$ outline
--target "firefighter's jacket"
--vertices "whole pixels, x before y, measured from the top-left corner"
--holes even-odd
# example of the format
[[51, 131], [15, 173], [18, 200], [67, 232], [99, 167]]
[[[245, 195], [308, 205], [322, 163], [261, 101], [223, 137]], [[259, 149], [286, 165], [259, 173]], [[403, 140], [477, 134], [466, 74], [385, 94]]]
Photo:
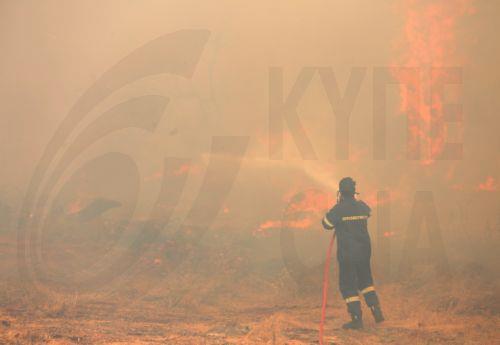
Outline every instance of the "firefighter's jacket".
[[330, 230], [335, 228], [337, 240], [337, 257], [339, 261], [346, 261], [357, 262], [371, 259], [371, 246], [367, 226], [367, 221], [370, 216], [370, 208], [365, 202], [351, 198], [343, 198], [326, 214], [322, 221], [324, 228]]

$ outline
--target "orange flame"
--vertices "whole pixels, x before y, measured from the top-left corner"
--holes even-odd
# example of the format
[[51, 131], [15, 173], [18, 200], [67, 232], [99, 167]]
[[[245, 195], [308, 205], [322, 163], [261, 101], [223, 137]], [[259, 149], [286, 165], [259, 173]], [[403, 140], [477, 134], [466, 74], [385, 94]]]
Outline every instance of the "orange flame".
[[190, 170], [191, 168], [189, 164], [182, 164], [178, 169], [174, 170], [173, 174], [176, 175], [180, 175], [187, 174]]
[[180, 176], [178, 175], [192, 174], [196, 174], [200, 173], [200, 166], [193, 164], [182, 164], [180, 167], [173, 171], [173, 175]]
[[[466, 13], [473, 13], [468, 0], [444, 0], [428, 2], [424, 1], [408, 0], [404, 2], [405, 25], [404, 30], [404, 43], [407, 47], [406, 52], [398, 64], [414, 68], [424, 68], [430, 70], [435, 67], [446, 67], [457, 63], [457, 59], [454, 55], [455, 47], [455, 28], [457, 20]], [[408, 145], [411, 152], [419, 153], [421, 143], [425, 149], [425, 153], [421, 162], [425, 165], [431, 164], [443, 151], [446, 135], [446, 129], [444, 125], [443, 98], [441, 94], [432, 91], [442, 78], [441, 71], [435, 70], [426, 74], [425, 80], [420, 80], [406, 71], [395, 68], [393, 74], [400, 83], [400, 110], [406, 112], [408, 117]]]
[[269, 220], [263, 223], [259, 226], [259, 230], [274, 229], [285, 227], [298, 229], [302, 229], [310, 227], [312, 224], [312, 220], [309, 218], [302, 218], [304, 219], [294, 220], [285, 221], [273, 220]]
[[84, 206], [83, 201], [79, 199], [76, 199], [67, 206], [67, 213], [70, 215], [75, 214], [82, 210]]
[[[298, 195], [298, 200], [295, 200], [290, 203], [287, 211], [291, 217], [296, 219], [284, 221], [278, 220], [268, 220], [262, 223], [254, 233], [263, 235], [266, 230], [273, 229], [289, 228], [294, 229], [309, 229], [314, 223], [318, 223], [319, 214], [327, 211], [332, 206], [333, 200], [333, 196], [327, 193], [323, 193], [315, 190], [308, 190]], [[297, 196], [297, 193], [289, 193], [285, 194], [284, 201], [289, 201], [293, 196]]]
[[485, 181], [486, 182], [481, 183], [478, 185], [478, 189], [482, 191], [496, 191], [497, 189], [496, 181], [495, 180], [492, 176], [488, 176]]

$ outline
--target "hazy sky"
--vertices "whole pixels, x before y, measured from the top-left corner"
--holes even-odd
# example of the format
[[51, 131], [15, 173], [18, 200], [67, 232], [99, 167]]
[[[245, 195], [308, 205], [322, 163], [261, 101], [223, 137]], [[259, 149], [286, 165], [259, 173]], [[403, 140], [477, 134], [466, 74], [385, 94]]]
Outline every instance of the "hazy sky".
[[[269, 173], [279, 162], [267, 162], [269, 83], [269, 67], [283, 68], [285, 96], [304, 66], [331, 66], [343, 93], [352, 68], [365, 67], [366, 71], [351, 117], [350, 128], [351, 162], [334, 162], [335, 119], [318, 75], [313, 78], [297, 109], [319, 158], [313, 175], [335, 179], [344, 174], [357, 174], [359, 179], [373, 189], [391, 186], [392, 172], [411, 190], [434, 184], [412, 178], [416, 175], [424, 175], [417, 170], [405, 177], [405, 172], [417, 163], [399, 160], [405, 140], [405, 118], [395, 114], [400, 101], [397, 87], [389, 87], [388, 161], [374, 161], [372, 156], [373, 72], [375, 67], [392, 65], [402, 60], [405, 53], [404, 36], [412, 1], [255, 1], [251, 2], [219, 1], [17, 1], [1, 0], [0, 5], [0, 165], [0, 188], [24, 191], [36, 164], [53, 134], [79, 97], [107, 70], [125, 56], [147, 42], [168, 33], [184, 29], [207, 29], [210, 34], [190, 83], [159, 76], [153, 76], [126, 86], [98, 105], [94, 116], [129, 97], [145, 94], [169, 94], [175, 88], [178, 95], [171, 100], [168, 120], [162, 119], [153, 135], [132, 133], [128, 138], [118, 137], [100, 142], [94, 150], [120, 149], [124, 144], [139, 161], [146, 178], [158, 170], [165, 155], [189, 156], [199, 160], [209, 150], [212, 135], [250, 135], [249, 157], [255, 158], [250, 174]], [[436, 169], [427, 171], [437, 185], [448, 178], [443, 175], [453, 169], [453, 178], [449, 185], [457, 184], [472, 190], [491, 175], [498, 185], [499, 159], [498, 113], [499, 99], [499, 50], [496, 25], [500, 4], [493, 1], [469, 1], [473, 11], [456, 17], [450, 52], [450, 65], [463, 67], [463, 87], [459, 93], [465, 116], [462, 134], [455, 135], [464, 145], [464, 157], [460, 162], [436, 164]], [[292, 168], [302, 164], [294, 143], [287, 140], [285, 158]], [[329, 170], [332, 165], [339, 170], [322, 176], [321, 170]]]

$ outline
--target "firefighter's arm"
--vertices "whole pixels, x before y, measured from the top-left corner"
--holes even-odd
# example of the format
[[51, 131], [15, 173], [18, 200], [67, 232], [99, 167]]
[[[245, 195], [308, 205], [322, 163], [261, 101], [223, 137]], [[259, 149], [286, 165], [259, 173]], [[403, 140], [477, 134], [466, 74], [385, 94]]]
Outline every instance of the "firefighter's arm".
[[325, 216], [322, 221], [322, 223], [323, 227], [327, 230], [331, 230], [334, 229], [334, 225], [329, 221], [326, 215]]
[[333, 207], [324, 217], [322, 221], [322, 223], [323, 227], [327, 230], [331, 230], [335, 228], [335, 210]]

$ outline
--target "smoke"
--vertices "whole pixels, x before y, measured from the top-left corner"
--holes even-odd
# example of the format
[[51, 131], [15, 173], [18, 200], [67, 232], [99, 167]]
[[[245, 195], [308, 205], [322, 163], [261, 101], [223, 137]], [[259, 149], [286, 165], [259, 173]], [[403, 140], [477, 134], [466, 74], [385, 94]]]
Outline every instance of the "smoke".
[[[338, 179], [350, 175], [358, 182], [360, 197], [373, 208], [369, 226], [377, 253], [379, 239], [393, 239], [393, 253], [403, 246], [416, 193], [430, 190], [448, 251], [464, 258], [469, 239], [473, 237], [480, 253], [489, 243], [478, 241], [487, 225], [491, 235], [498, 229], [498, 86], [497, 2], [450, 1], [398, 1], [275, 2], [219, 3], [198, 1], [144, 2], [113, 1], [102, 2], [4, 1], [0, 3], [1, 93], [0, 112], [0, 223], [5, 231], [15, 232], [14, 219], [35, 167], [58, 126], [76, 101], [108, 70], [145, 43], [179, 30], [198, 28], [210, 34], [189, 79], [164, 75], [147, 76], [113, 92], [92, 110], [93, 118], [130, 98], [156, 94], [167, 100], [151, 133], [124, 130], [96, 141], [74, 160], [57, 187], [64, 192], [61, 203], [69, 215], [77, 215], [98, 200], [107, 199], [114, 207], [91, 212], [113, 240], [120, 232], [107, 229], [109, 218], [131, 217], [131, 223], [146, 220], [160, 192], [165, 157], [175, 157], [183, 161], [166, 175], [177, 183], [186, 181], [171, 221], [161, 235], [182, 237], [187, 230], [179, 226], [197, 201], [196, 216], [202, 219], [212, 208], [212, 196], [225, 188], [229, 190], [208, 233], [215, 236], [202, 243], [220, 247], [252, 242], [252, 256], [282, 262], [278, 236], [283, 227], [296, 233], [304, 257], [322, 256], [327, 237], [319, 223], [325, 212], [335, 203]], [[283, 131], [284, 153], [281, 161], [269, 158], [269, 148], [279, 141], [269, 133], [269, 70], [275, 66], [283, 72], [283, 96], [289, 95], [300, 72], [305, 68], [332, 71], [340, 99], [346, 95], [352, 70], [364, 70], [346, 126], [338, 130], [338, 114], [333, 110], [321, 78], [315, 72], [295, 109], [318, 159], [304, 160], [286, 122]], [[211, 159], [221, 158], [211, 151], [214, 138], [222, 136], [248, 137], [248, 146], [233, 184], [228, 188], [218, 176], [206, 176]], [[394, 91], [387, 85], [387, 158], [374, 157], [374, 72], [376, 65], [391, 68], [398, 85]], [[125, 167], [112, 162], [89, 179], [91, 171], [71, 180], [71, 174], [103, 152], [124, 150], [134, 162]], [[347, 136], [347, 157], [336, 157], [338, 132]], [[90, 234], [89, 226], [64, 218], [77, 231]], [[95, 246], [107, 247], [90, 235], [82, 255]], [[196, 199], [205, 180], [213, 183], [202, 201]], [[462, 145], [462, 151], [448, 151], [454, 141]], [[461, 104], [460, 111], [450, 112], [449, 104]], [[170, 238], [176, 251], [184, 248]], [[207, 223], [188, 225], [206, 229]], [[408, 146], [410, 157], [400, 155]], [[73, 137], [60, 145], [68, 148]], [[384, 211], [390, 221], [382, 222]], [[398, 116], [389, 112], [397, 108]]]

